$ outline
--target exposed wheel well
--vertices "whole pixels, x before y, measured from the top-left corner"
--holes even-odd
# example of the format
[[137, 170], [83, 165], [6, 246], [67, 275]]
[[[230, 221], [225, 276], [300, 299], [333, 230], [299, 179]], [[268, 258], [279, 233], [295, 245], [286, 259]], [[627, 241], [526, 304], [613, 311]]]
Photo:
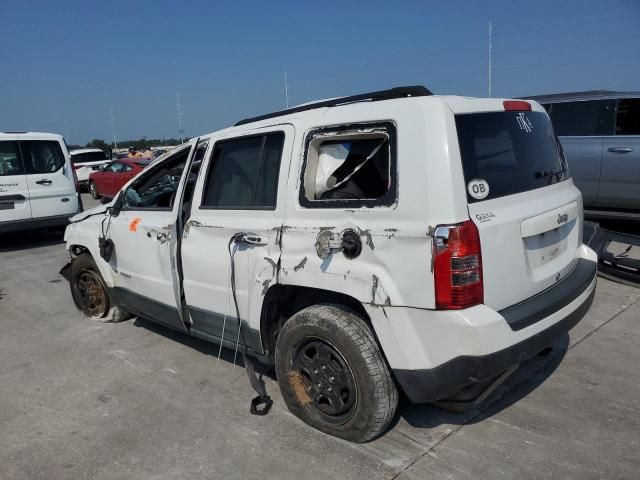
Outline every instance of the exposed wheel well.
[[338, 292], [307, 287], [284, 285], [273, 285], [265, 295], [261, 314], [260, 327], [262, 344], [266, 355], [271, 356], [275, 350], [275, 344], [279, 330], [289, 318], [299, 311], [309, 306], [324, 303], [328, 303], [342, 305], [354, 311], [370, 325], [370, 319], [361, 302], [350, 296]]

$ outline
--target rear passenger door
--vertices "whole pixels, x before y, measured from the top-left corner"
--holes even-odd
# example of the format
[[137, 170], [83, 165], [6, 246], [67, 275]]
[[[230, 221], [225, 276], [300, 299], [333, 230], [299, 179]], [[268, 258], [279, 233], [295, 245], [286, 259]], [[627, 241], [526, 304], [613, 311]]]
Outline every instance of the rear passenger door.
[[12, 221], [27, 220], [31, 218], [31, 213], [29, 201], [29, 192], [22, 162], [20, 157], [19, 146], [17, 139], [12, 140], [0, 140], [0, 223]]
[[555, 132], [561, 142], [574, 182], [582, 193], [584, 205], [588, 207], [598, 207], [598, 195], [599, 191], [602, 159], [603, 141], [605, 135], [610, 135], [613, 130], [613, 120], [614, 104], [608, 100], [594, 100], [556, 103], [546, 106], [552, 120]]
[[[185, 225], [181, 250], [185, 297], [192, 323], [191, 332], [197, 336], [231, 345], [239, 340], [258, 353], [262, 352], [259, 322], [263, 298], [269, 287], [277, 283], [280, 256], [279, 233], [284, 221], [287, 177], [295, 129], [289, 125], [256, 130], [247, 135], [216, 139], [210, 147], [195, 188], [190, 217]], [[238, 331], [231, 285], [231, 260], [233, 256], [235, 289], [242, 326], [242, 333]]]
[[32, 218], [38, 218], [66, 215], [70, 216], [78, 212], [78, 198], [74, 180], [69, 161], [59, 142], [55, 140], [23, 140], [19, 141], [30, 197]]
[[609, 209], [640, 209], [640, 99], [623, 99], [618, 102], [616, 113], [615, 135], [605, 138], [603, 145], [603, 157], [599, 201], [600, 206]]

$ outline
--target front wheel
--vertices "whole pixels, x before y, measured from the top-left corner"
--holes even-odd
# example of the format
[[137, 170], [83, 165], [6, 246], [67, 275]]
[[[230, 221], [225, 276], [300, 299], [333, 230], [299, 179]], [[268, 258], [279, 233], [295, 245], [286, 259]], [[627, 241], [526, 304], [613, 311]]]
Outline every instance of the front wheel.
[[323, 432], [351, 441], [361, 443], [369, 441], [384, 433], [395, 415], [398, 402], [398, 393], [386, 363], [370, 329], [364, 321], [354, 313], [337, 305], [315, 305], [304, 309], [294, 315], [284, 325], [278, 336], [276, 348], [276, 372], [281, 392], [290, 411], [303, 421]]
[[89, 187], [89, 191], [93, 199], [97, 200], [101, 198], [101, 196], [97, 189], [95, 182], [90, 182]]
[[131, 317], [128, 313], [122, 310], [116, 303], [112, 297], [91, 255], [87, 253], [83, 253], [74, 259], [71, 264], [71, 268], [70, 285], [72, 297], [77, 308], [83, 312], [85, 316], [93, 320], [101, 322], [117, 322], [125, 320]]

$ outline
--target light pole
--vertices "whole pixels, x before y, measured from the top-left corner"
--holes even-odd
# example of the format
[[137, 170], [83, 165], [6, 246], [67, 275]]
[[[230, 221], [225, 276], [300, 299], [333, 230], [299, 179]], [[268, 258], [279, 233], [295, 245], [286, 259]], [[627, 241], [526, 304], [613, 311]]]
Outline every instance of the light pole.
[[182, 127], [181, 104], [180, 106], [180, 103], [179, 92], [176, 93], [177, 105], [178, 115], [179, 125], [179, 129], [181, 144], [183, 143], [183, 137], [184, 131]]

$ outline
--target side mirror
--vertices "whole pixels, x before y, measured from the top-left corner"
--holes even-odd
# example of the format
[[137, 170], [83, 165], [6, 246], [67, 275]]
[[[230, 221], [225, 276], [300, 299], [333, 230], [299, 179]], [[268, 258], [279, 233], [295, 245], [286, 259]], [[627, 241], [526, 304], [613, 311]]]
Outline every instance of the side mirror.
[[121, 192], [116, 199], [111, 207], [111, 215], [116, 218], [119, 214], [122, 208], [123, 204], [123, 195]]

